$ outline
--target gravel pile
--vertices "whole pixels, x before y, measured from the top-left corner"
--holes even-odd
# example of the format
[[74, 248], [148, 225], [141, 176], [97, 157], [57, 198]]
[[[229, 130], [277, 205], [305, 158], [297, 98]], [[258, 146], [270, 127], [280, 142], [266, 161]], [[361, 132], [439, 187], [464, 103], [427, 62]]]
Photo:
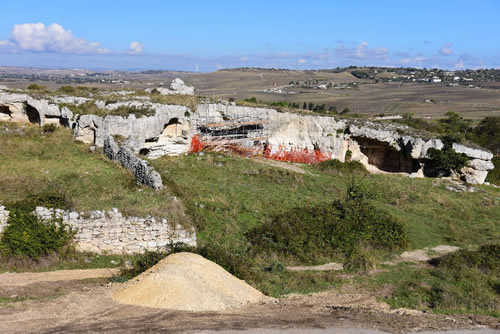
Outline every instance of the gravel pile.
[[115, 288], [113, 292], [113, 299], [121, 303], [150, 307], [176, 310], [197, 311], [218, 311], [241, 307], [247, 304], [263, 301], [266, 297], [260, 292], [243, 281], [235, 277], [215, 263], [193, 253], [182, 252], [170, 255], [145, 272], [126, 283]]

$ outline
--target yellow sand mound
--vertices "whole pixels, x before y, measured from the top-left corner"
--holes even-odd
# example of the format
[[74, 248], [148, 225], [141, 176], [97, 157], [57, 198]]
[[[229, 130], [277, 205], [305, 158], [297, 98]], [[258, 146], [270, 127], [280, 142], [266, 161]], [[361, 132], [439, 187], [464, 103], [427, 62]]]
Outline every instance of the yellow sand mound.
[[193, 311], [217, 311], [244, 306], [244, 305], [261, 301], [266, 298], [263, 294], [246, 283], [230, 274], [217, 264], [193, 253], [182, 252], [170, 255], [148, 270], [130, 281], [116, 288], [113, 292], [113, 298], [120, 303], [159, 308]]

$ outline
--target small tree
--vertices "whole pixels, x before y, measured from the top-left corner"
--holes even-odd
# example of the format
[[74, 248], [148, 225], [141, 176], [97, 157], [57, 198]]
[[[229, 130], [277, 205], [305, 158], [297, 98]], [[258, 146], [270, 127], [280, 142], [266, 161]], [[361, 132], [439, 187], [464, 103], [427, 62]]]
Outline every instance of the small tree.
[[308, 105], [308, 110], [312, 111], [314, 108], [314, 103], [310, 102]]
[[302, 109], [306, 110], [307, 108], [307, 103], [305, 102], [304, 101]]

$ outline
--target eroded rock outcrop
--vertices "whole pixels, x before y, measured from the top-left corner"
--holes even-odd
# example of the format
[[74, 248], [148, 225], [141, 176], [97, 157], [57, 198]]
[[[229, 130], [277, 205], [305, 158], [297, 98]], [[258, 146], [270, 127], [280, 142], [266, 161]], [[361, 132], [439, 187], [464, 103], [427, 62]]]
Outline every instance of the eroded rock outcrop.
[[[112, 136], [119, 138], [121, 147], [109, 157], [116, 160], [118, 151], [127, 152], [124, 156], [133, 156], [141, 161], [136, 155], [140, 154], [152, 159], [167, 155], [178, 155], [188, 153], [192, 148], [194, 138], [198, 141], [197, 149], [228, 150], [247, 155], [260, 155], [272, 159], [311, 163], [332, 159], [345, 160], [348, 153], [351, 159], [362, 162], [369, 171], [376, 173], [404, 173], [416, 178], [426, 176], [429, 159], [428, 153], [429, 149], [444, 150], [444, 143], [438, 138], [409, 131], [408, 127], [391, 123], [357, 120], [343, 120], [333, 117], [284, 113], [272, 109], [237, 106], [233, 103], [199, 104], [194, 111], [184, 106], [162, 104], [136, 98], [111, 103], [99, 100], [94, 101], [96, 107], [111, 113], [121, 108], [131, 111], [127, 117], [111, 115], [103, 117], [95, 115], [74, 115], [67, 107], [59, 108], [58, 103], [79, 105], [90, 100], [86, 98], [68, 97], [36, 100], [25, 94], [15, 94], [0, 91], [0, 120], [37, 123], [41, 125], [52, 122], [73, 127], [75, 139], [104, 148], [106, 139]], [[470, 158], [467, 166], [458, 171], [468, 183], [483, 183], [489, 170], [493, 169], [492, 153], [478, 147], [454, 143], [451, 149]], [[182, 91], [183, 83], [174, 79], [172, 86], [177, 92]], [[136, 159], [129, 159], [127, 163], [135, 166]], [[152, 184], [149, 179], [144, 182], [141, 178], [140, 183]]]
[[24, 123], [33, 123], [42, 126], [49, 123], [70, 127], [73, 116], [73, 113], [67, 107], [59, 108], [58, 104], [51, 100], [45, 99], [35, 99], [30, 96], [25, 94], [9, 93], [0, 91], [0, 121], [6, 121]]
[[160, 94], [163, 95], [170, 95], [174, 94], [187, 95], [194, 95], [194, 87], [189, 86], [185, 85], [184, 81], [178, 78], [177, 78], [172, 81], [170, 85], [170, 89], [162, 87], [153, 88], [149, 88], [145, 90], [146, 92], [151, 93], [155, 91]]

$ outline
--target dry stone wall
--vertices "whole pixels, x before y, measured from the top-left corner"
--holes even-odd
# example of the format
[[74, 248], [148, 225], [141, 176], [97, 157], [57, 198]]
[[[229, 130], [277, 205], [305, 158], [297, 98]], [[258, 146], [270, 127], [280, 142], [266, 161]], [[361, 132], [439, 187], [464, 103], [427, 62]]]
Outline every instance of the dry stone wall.
[[[87, 213], [37, 207], [34, 213], [41, 219], [48, 220], [55, 216], [61, 218], [64, 223], [73, 227], [76, 231], [75, 241], [78, 248], [83, 251], [102, 253], [126, 254], [139, 253], [145, 250], [154, 250], [168, 245], [182, 243], [196, 247], [196, 237], [194, 229], [188, 230], [178, 226], [171, 226], [166, 218], [160, 219], [149, 217], [125, 217], [116, 209], [108, 211], [92, 211]], [[0, 235], [6, 226], [9, 213], [4, 206], [0, 206]]]
[[151, 167], [143, 160], [137, 157], [129, 148], [125, 147], [119, 148], [112, 136], [108, 136], [105, 140], [103, 149], [105, 154], [109, 159], [119, 161], [122, 165], [133, 173], [137, 182], [151, 187], [156, 190], [159, 190], [163, 188], [162, 180], [160, 174]]

